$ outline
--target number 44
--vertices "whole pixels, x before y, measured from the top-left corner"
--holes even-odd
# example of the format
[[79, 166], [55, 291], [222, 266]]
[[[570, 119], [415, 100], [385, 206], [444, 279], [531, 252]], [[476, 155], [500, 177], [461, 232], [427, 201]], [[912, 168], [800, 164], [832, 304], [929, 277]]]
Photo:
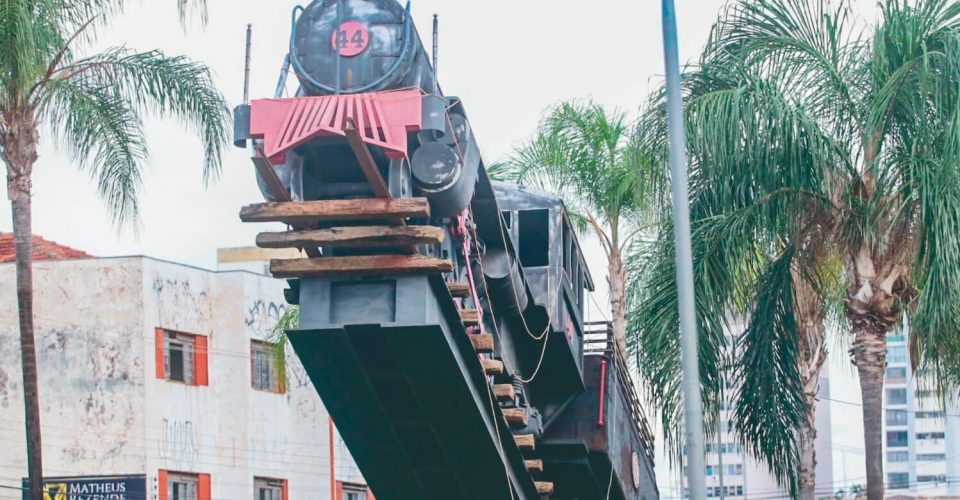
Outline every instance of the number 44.
[[338, 48], [346, 47], [348, 44], [353, 43], [356, 48], [363, 48], [365, 44], [364, 33], [357, 29], [351, 38], [346, 30], [340, 30], [338, 37]]

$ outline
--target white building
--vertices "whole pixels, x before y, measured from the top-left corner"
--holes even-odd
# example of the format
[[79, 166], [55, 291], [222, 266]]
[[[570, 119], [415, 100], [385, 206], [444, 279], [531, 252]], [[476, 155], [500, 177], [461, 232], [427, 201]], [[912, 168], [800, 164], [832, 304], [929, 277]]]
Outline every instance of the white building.
[[909, 359], [909, 331], [905, 330], [887, 336], [888, 347], [884, 399], [884, 470], [886, 474], [886, 489], [888, 498], [960, 498], [960, 409], [953, 403], [948, 413], [944, 411], [939, 398], [929, 385], [914, 378]]
[[[143, 257], [40, 261], [35, 264], [35, 307], [45, 475], [88, 479], [50, 482], [50, 492], [89, 487], [107, 491], [127, 490], [127, 496], [116, 498], [164, 500], [259, 499], [371, 499], [355, 466], [329, 422], [329, 416], [295, 356], [288, 354], [288, 382], [283, 385], [265, 339], [285, 308], [283, 282], [245, 271], [215, 272]], [[18, 499], [26, 465], [14, 264], [0, 264], [0, 397], [0, 499]]]

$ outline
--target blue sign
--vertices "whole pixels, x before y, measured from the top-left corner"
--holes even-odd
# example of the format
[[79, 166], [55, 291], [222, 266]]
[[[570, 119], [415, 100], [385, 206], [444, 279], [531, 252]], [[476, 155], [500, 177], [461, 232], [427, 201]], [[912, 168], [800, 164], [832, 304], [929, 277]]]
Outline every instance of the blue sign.
[[[131, 475], [129, 476], [75, 477], [63, 478], [44, 478], [43, 489], [43, 500], [146, 500], [146, 475]], [[28, 500], [28, 493], [29, 485], [27, 479], [23, 479], [23, 499]]]

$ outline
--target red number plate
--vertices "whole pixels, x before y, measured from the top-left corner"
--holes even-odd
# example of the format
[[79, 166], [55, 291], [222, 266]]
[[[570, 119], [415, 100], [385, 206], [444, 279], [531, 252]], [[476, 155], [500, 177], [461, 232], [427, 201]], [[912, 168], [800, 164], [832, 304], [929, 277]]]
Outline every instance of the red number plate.
[[353, 57], [359, 55], [368, 47], [370, 40], [369, 31], [366, 26], [359, 22], [355, 21], [347, 21], [342, 24], [339, 30], [332, 35], [331, 40], [331, 45], [335, 51], [339, 48], [341, 56], [346, 57]]

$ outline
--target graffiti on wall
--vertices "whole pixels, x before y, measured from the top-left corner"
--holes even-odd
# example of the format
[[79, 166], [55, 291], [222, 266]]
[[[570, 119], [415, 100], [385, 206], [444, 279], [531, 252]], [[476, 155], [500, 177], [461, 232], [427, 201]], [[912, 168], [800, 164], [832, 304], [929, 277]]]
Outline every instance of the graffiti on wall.
[[180, 469], [191, 469], [196, 462], [199, 454], [199, 449], [196, 431], [191, 421], [173, 421], [163, 418], [161, 429], [161, 433], [159, 445], [159, 454], [161, 459], [166, 461], [168, 465]]
[[248, 308], [244, 321], [247, 328], [256, 336], [263, 338], [269, 336], [274, 327], [287, 310], [287, 305], [273, 302], [267, 302], [259, 299], [254, 301]]

